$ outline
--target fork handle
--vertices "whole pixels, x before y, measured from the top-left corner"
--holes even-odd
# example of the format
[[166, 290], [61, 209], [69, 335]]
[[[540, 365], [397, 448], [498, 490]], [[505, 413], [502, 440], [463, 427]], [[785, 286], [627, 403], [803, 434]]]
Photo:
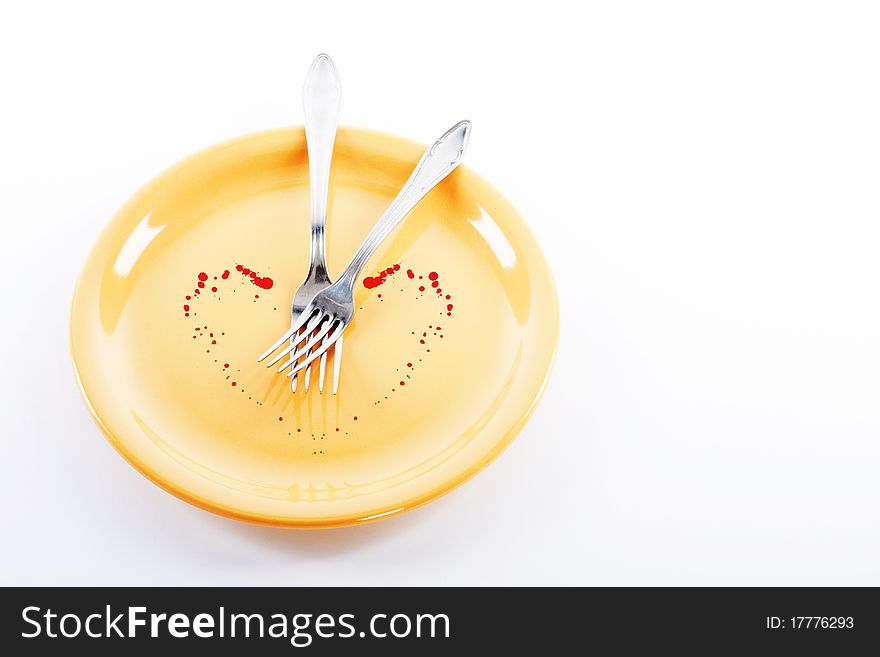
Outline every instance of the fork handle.
[[426, 150], [409, 178], [397, 196], [371, 231], [340, 278], [353, 290], [356, 281], [366, 263], [381, 243], [399, 223], [415, 206], [425, 196], [460, 164], [468, 141], [471, 125], [469, 121], [461, 121], [448, 130]]
[[334, 64], [328, 55], [320, 53], [314, 61], [307, 75], [303, 89], [303, 106], [309, 165], [311, 204], [311, 239], [310, 276], [319, 270], [326, 273], [326, 251], [325, 236], [331, 162], [341, 102], [341, 83]]

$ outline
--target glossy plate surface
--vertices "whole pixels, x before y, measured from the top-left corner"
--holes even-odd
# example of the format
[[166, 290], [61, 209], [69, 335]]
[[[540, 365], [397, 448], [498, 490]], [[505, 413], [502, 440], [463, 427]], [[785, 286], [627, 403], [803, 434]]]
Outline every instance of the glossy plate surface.
[[[551, 274], [531, 234], [516, 212], [492, 187], [464, 166], [431, 192], [373, 257], [356, 289], [357, 314], [346, 335], [339, 394], [318, 394], [314, 367], [311, 392], [291, 394], [289, 380], [255, 362], [258, 355], [289, 327], [291, 297], [305, 276], [308, 261], [309, 195], [306, 143], [303, 129], [284, 129], [243, 137], [206, 150], [169, 169], [136, 194], [116, 215], [100, 237], [83, 270], [73, 300], [70, 341], [77, 375], [88, 405], [108, 439], [141, 473], [184, 500], [229, 517], [269, 524], [304, 527], [344, 525], [377, 519], [418, 506], [464, 481], [497, 456], [521, 428], [543, 389], [555, 352], [558, 328], [557, 298]], [[336, 141], [328, 218], [328, 258], [331, 276], [337, 276], [410, 173], [425, 146], [377, 133], [341, 128]]]

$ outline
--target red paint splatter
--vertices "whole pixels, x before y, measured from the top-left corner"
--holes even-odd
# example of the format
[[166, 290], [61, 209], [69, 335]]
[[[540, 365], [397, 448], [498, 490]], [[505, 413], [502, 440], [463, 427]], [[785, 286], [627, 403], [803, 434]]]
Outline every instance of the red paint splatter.
[[396, 264], [377, 273], [377, 276], [368, 276], [363, 281], [363, 285], [368, 289], [372, 289], [384, 283], [387, 277], [400, 270], [400, 264]]
[[198, 280], [201, 281], [205, 281], [208, 279], [208, 275], [204, 272], [202, 272], [198, 274]]
[[432, 281], [436, 281], [438, 278], [438, 274], [435, 272], [430, 272], [428, 278]]
[[258, 273], [248, 268], [241, 265], [236, 265], [236, 270], [240, 272], [242, 275], [247, 277], [253, 284], [262, 289], [271, 289], [275, 282], [269, 277], [262, 277], [258, 275]]
[[224, 271], [221, 276], [222, 279], [224, 280], [228, 279], [230, 273], [229, 270], [224, 270]]
[[409, 279], [414, 279], [415, 276], [413, 271], [410, 269], [407, 270], [407, 275]]

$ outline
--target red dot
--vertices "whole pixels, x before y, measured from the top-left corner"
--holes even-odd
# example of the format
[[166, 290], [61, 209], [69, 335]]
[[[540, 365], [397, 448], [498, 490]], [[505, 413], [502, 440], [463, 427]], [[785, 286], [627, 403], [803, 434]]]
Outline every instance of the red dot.
[[340, 430], [338, 427], [334, 430], [337, 432], [341, 431]]
[[419, 288], [419, 292], [420, 291], [424, 292], [425, 291], [425, 287], [424, 286], [420, 286]]
[[393, 266], [393, 270], [396, 271], [400, 270], [400, 264], [394, 264]]
[[221, 276], [222, 279], [227, 279], [229, 275], [229, 270], [225, 270]]
[[297, 428], [297, 432], [301, 432], [301, 428]]
[[451, 296], [450, 295], [446, 295], [445, 297], [447, 300], [451, 299]]
[[237, 384], [234, 380], [232, 383], [231, 381], [231, 386], [235, 387]]
[[436, 272], [433, 272], [429, 273], [429, 279], [433, 281], [437, 280], [438, 279], [438, 275]]
[[214, 341], [213, 339], [211, 343], [212, 345], [217, 343], [216, 339]]
[[407, 274], [408, 278], [412, 279], [415, 277], [414, 273], [410, 268], [408, 271], [407, 269]]
[[243, 266], [241, 265], [237, 265], [236, 268], [237, 271], [242, 272], [243, 270]]
[[217, 292], [217, 287], [213, 287], [211, 288], [212, 292]]
[[358, 420], [358, 416], [354, 416], [353, 418], [356, 422]]
[[431, 284], [434, 288], [438, 287], [439, 283], [439, 282], [435, 280]]
[[404, 384], [406, 383], [402, 380], [398, 383], [402, 386], [406, 385]]
[[198, 274], [198, 279], [201, 281], [206, 281], [208, 278], [207, 274], [203, 272]]
[[447, 310], [450, 311], [453, 309], [453, 305], [451, 304], [447, 304]]
[[183, 307], [183, 308], [185, 311], [189, 311], [189, 305], [185, 304]]
[[225, 363], [223, 367], [226, 368], [230, 367], [229, 366], [229, 363]]
[[421, 339], [420, 342], [421, 344], [425, 344], [425, 340], [423, 339]]
[[203, 282], [199, 281], [198, 283], [198, 287], [200, 288], [204, 288], [205, 286], [205, 284]]
[[191, 300], [191, 296], [189, 295], [188, 295], [184, 298], [187, 300]]
[[410, 362], [408, 362], [407, 364], [408, 365], [406, 366], [411, 368], [412, 367], [412, 363]]
[[281, 416], [279, 416], [278, 420], [281, 421], [283, 421], [283, 417]]

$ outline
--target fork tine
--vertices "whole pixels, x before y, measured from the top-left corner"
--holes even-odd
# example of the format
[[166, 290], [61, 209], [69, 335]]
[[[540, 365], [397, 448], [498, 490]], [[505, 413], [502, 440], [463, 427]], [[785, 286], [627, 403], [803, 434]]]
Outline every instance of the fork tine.
[[[327, 356], [328, 352], [326, 350], [321, 356], [319, 366], [319, 393], [323, 394], [325, 379]], [[325, 335], [324, 342], [327, 338]]]
[[[319, 324], [323, 323], [325, 325], [310, 340], [297, 351], [293, 353], [288, 361], [278, 368], [278, 373], [282, 372], [289, 367], [293, 366], [297, 368], [291, 371], [287, 376], [291, 376], [302, 369], [312, 361], [316, 352], [312, 351], [316, 345], [322, 341], [334, 324], [336, 320], [335, 316], [323, 315]], [[297, 362], [304, 354], [308, 354], [307, 359], [303, 361], [302, 367], [297, 367]]]
[[[292, 376], [297, 372], [306, 367], [314, 360], [323, 354], [334, 344], [341, 335], [345, 328], [345, 324], [335, 318], [327, 324], [332, 324], [338, 322], [336, 330], [330, 335], [329, 335], [320, 348], [313, 352], [301, 363], [295, 366], [287, 376]], [[330, 330], [326, 326], [324, 331]]]
[[[306, 393], [309, 391], [311, 376], [311, 367], [305, 369], [304, 376], [304, 390]], [[307, 355], [312, 351], [309, 348]], [[310, 332], [311, 335], [314, 332]]]
[[[297, 389], [298, 379], [298, 375], [294, 375], [291, 379], [291, 389], [293, 393], [295, 393]], [[291, 339], [291, 343], [292, 343], [297, 339], [292, 337]], [[302, 330], [301, 328], [300, 331]]]
[[271, 367], [289, 353], [295, 350], [298, 345], [308, 338], [319, 323], [323, 316], [322, 312], [310, 313], [313, 317], [308, 322], [303, 333], [296, 335], [296, 339], [291, 341], [287, 346], [273, 357], [265, 366]]
[[334, 354], [333, 393], [335, 395], [337, 394], [339, 379], [344, 335], [341, 332], [336, 342]]
[[[307, 367], [304, 373], [305, 383], [304, 392], [308, 392], [310, 384], [311, 372], [311, 367]], [[306, 355], [310, 353], [311, 350], [309, 350]]]
[[309, 312], [304, 311], [300, 316], [296, 323], [291, 326], [280, 338], [257, 359], [258, 362], [261, 362], [273, 352], [277, 349], [286, 341], [292, 338], [306, 323], [318, 309], [310, 305], [312, 307], [305, 309]]

